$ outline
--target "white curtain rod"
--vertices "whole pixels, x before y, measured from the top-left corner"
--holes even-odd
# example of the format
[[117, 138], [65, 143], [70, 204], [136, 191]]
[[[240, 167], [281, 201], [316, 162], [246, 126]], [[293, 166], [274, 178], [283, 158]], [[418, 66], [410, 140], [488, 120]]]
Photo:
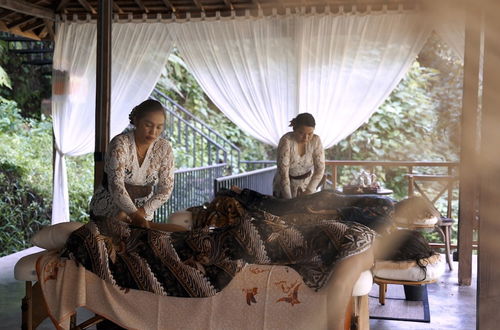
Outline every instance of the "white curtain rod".
[[[168, 17], [159, 13], [154, 17], [143, 14], [141, 18], [134, 17], [130, 12], [126, 18], [121, 17], [117, 14], [113, 14], [113, 23], [126, 23], [131, 22], [135, 23], [150, 22], [158, 22], [171, 23], [176, 22], [180, 23], [194, 21], [210, 21], [240, 19], [256, 19], [267, 17], [309, 16], [331, 16], [354, 15], [372, 15], [396, 13], [411, 12], [419, 11], [421, 7], [417, 4], [413, 9], [406, 9], [403, 4], [398, 4], [397, 9], [389, 9], [387, 4], [383, 4], [381, 9], [373, 9], [371, 5], [367, 5], [364, 10], [359, 10], [356, 5], [348, 6], [341, 5], [337, 6], [333, 9], [328, 5], [324, 6], [322, 11], [318, 11], [316, 6], [306, 7], [305, 6], [292, 8], [288, 7], [283, 9], [272, 8], [265, 13], [263, 9], [253, 10], [246, 9], [243, 14], [237, 14], [235, 10], [231, 10], [229, 15], [222, 15], [220, 11], [215, 11], [215, 16], [208, 16], [205, 12], [201, 12], [199, 17], [193, 17], [189, 11], [184, 14], [182, 18], [178, 17], [173, 13]], [[64, 14], [56, 16], [56, 22], [67, 22], [82, 23], [97, 22], [93, 19], [90, 14], [86, 14], [85, 19], [81, 19], [75, 14], [70, 16]]]

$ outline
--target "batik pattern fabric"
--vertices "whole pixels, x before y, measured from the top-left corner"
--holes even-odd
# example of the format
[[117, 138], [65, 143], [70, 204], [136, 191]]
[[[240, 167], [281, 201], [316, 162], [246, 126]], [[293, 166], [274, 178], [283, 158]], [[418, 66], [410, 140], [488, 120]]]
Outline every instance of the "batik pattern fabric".
[[194, 223], [192, 231], [170, 233], [126, 225], [120, 236], [104, 236], [100, 228], [105, 222], [93, 221], [74, 232], [69, 238], [62, 256], [72, 259], [105, 280], [125, 289], [136, 289], [149, 291], [161, 295], [185, 297], [210, 297], [223, 289], [242, 268], [246, 264], [275, 265], [286, 265], [296, 270], [302, 277], [306, 285], [313, 289], [318, 290], [325, 286], [338, 262], [368, 250], [376, 234], [364, 225], [350, 222], [329, 221], [299, 226], [288, 225], [278, 216], [262, 211], [247, 209], [235, 199], [227, 196], [219, 196], [207, 205], [192, 208]]
[[[156, 210], [169, 199], [174, 183], [174, 158], [171, 145], [166, 139], [159, 137], [149, 146], [143, 162], [139, 164], [133, 130], [115, 136], [109, 144], [105, 159], [105, 178], [92, 197], [90, 208], [93, 215], [112, 218], [122, 211], [128, 214], [135, 212], [138, 208], [143, 207], [145, 211], [147, 220], [151, 220]], [[133, 186], [135, 189], [128, 188]]]
[[[282, 136], [278, 145], [277, 152], [277, 172], [273, 181], [273, 193], [276, 197], [288, 199], [297, 197], [299, 190], [308, 194], [315, 192], [324, 175], [325, 165], [325, 161], [324, 150], [319, 136], [315, 135], [305, 145], [305, 154], [299, 155], [298, 144], [293, 136], [293, 132], [289, 132]], [[310, 171], [312, 173], [308, 177], [299, 179], [294, 179], [289, 176], [298, 177], [302, 176]]]
[[295, 225], [301, 225], [318, 223], [324, 220], [333, 220], [353, 222], [357, 222], [377, 231], [384, 232], [389, 228], [393, 221], [395, 206], [395, 201], [386, 196], [365, 194], [355, 195], [346, 195], [330, 190], [325, 190], [309, 195], [304, 195], [290, 199], [280, 199], [273, 196], [265, 195], [250, 189], [244, 189], [240, 192], [236, 192], [228, 189], [223, 189], [216, 194], [219, 196], [228, 196], [236, 199], [248, 209], [256, 210], [260, 210], [281, 216], [287, 223]]

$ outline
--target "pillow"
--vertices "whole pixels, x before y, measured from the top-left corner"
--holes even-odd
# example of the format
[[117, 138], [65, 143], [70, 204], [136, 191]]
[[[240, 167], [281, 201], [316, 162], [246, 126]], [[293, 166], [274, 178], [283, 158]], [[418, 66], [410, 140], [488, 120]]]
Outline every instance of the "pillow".
[[395, 207], [394, 222], [397, 224], [410, 225], [433, 226], [440, 220], [440, 214], [432, 203], [431, 203], [423, 197], [417, 196], [413, 196], [396, 203]]
[[415, 261], [376, 261], [373, 270], [373, 275], [379, 278], [406, 281], [435, 281], [445, 272], [445, 264], [441, 255], [438, 254], [428, 258], [421, 259], [422, 264], [426, 265], [426, 271], [422, 270]]
[[433, 217], [418, 219], [412, 219], [397, 217], [395, 217], [394, 222], [398, 225], [413, 226], [411, 225], [418, 226], [426, 226], [431, 227], [435, 225], [439, 220], [439, 218], [435, 216], [431, 216]]
[[39, 231], [32, 237], [31, 242], [34, 245], [48, 250], [59, 249], [63, 248], [65, 244], [71, 233], [79, 228], [85, 224], [78, 222], [65, 222], [53, 225], [47, 226], [43, 228]]

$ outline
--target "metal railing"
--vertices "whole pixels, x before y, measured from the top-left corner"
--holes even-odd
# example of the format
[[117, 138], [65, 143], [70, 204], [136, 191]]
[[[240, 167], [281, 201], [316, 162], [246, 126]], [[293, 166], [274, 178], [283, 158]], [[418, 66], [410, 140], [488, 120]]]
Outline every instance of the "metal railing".
[[239, 169], [241, 152], [239, 148], [200, 119], [181, 106], [169, 97], [156, 88], [150, 96], [163, 104], [167, 112], [166, 128], [168, 136], [177, 145], [182, 145], [189, 156], [191, 167], [205, 166], [223, 162], [227, 164], [231, 172]]
[[45, 65], [47, 66], [52, 65], [52, 61], [54, 49], [54, 42], [49, 40], [43, 40], [39, 41], [19, 36], [6, 32], [0, 32], [0, 40], [6, 41], [7, 45], [7, 50], [15, 54], [23, 59], [23, 64], [34, 65]]
[[271, 167], [265, 168], [243, 173], [214, 179], [213, 183], [214, 194], [216, 194], [220, 189], [225, 188], [229, 189], [233, 186], [237, 186], [241, 188], [248, 188], [259, 192], [263, 194], [272, 195], [273, 191], [273, 179], [275, 175], [277, 169], [276, 165]]
[[241, 168], [246, 171], [251, 171], [268, 167], [276, 165], [276, 161], [274, 160], [260, 160], [256, 161], [241, 161], [240, 164]]
[[155, 222], [166, 222], [168, 215], [180, 210], [193, 206], [202, 204], [213, 199], [213, 185], [214, 179], [223, 176], [226, 168], [226, 163], [220, 164], [196, 168], [182, 169], [175, 171], [174, 188], [170, 199], [155, 212], [154, 219]]

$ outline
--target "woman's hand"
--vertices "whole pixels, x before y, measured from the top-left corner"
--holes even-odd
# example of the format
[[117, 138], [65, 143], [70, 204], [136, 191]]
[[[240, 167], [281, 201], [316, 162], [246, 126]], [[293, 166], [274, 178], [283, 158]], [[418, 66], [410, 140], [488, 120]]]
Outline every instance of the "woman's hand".
[[130, 218], [124, 211], [120, 211], [116, 216], [115, 219], [121, 221], [122, 221], [129, 224], [131, 223], [131, 219]]
[[135, 212], [128, 215], [131, 220], [131, 224], [139, 227], [146, 228], [150, 228], [149, 222], [145, 218], [146, 216], [144, 208], [140, 208], [135, 211]]

